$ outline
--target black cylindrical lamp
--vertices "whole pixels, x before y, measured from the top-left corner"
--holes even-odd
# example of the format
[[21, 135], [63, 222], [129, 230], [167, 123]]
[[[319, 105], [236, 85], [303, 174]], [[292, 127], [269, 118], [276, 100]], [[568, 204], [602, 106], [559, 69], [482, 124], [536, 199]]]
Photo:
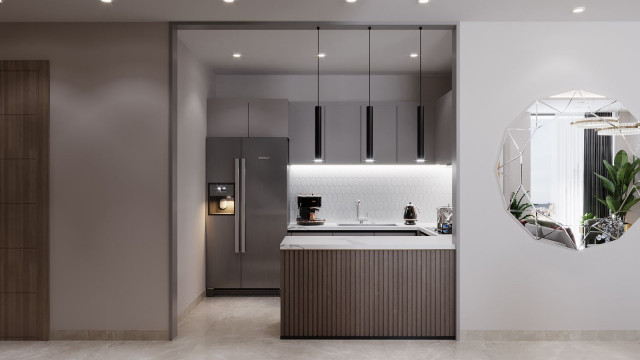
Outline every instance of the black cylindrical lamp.
[[417, 106], [417, 162], [425, 162], [425, 155], [424, 132], [424, 106]]
[[315, 106], [315, 141], [314, 162], [323, 162], [322, 155], [322, 107], [318, 105], [319, 106]]
[[366, 108], [366, 151], [365, 162], [370, 163], [374, 162], [373, 145], [373, 106], [371, 106], [371, 27], [368, 27], [368, 41], [369, 63], [368, 68], [369, 94], [368, 105]]
[[373, 106], [366, 106], [366, 162], [373, 162], [374, 157], [373, 150]]
[[421, 38], [422, 32], [422, 27], [419, 27], [419, 61], [420, 67], [418, 80], [419, 82], [419, 104], [417, 108], [417, 154], [416, 161], [419, 163], [425, 163], [425, 154], [424, 131], [425, 133], [424, 124], [424, 106], [422, 106], [422, 42]]
[[322, 149], [322, 108], [320, 105], [320, 38], [320, 27], [317, 27], [317, 62], [317, 104], [315, 107], [315, 135], [314, 158], [314, 162], [319, 163], [323, 162]]

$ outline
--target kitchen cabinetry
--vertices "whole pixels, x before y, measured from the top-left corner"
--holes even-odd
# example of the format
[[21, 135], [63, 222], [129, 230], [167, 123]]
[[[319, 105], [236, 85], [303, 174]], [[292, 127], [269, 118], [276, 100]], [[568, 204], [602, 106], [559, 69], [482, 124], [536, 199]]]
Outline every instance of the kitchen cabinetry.
[[280, 99], [257, 99], [249, 101], [248, 134], [249, 137], [288, 137], [288, 101]]
[[[325, 162], [329, 164], [356, 164], [360, 163], [361, 145], [360, 117], [361, 109], [360, 104], [352, 104], [332, 104], [325, 106], [325, 125], [326, 129], [324, 139]], [[313, 141], [308, 145], [313, 149]]]
[[[375, 164], [416, 164], [417, 148], [417, 102], [374, 103], [374, 156]], [[366, 105], [352, 101], [351, 103], [331, 103], [323, 104], [323, 147], [325, 164], [359, 164], [365, 162], [366, 152]], [[451, 164], [454, 156], [455, 142], [455, 120], [453, 116], [453, 98], [450, 92], [435, 103], [425, 104], [425, 152], [426, 164]], [[313, 164], [314, 148], [314, 108], [316, 104], [311, 102], [290, 103], [289, 110], [288, 135], [290, 139], [290, 164]]]
[[[397, 164], [416, 164], [417, 156], [417, 109], [418, 103], [412, 102], [398, 104], [397, 109]], [[425, 105], [425, 158], [427, 164], [433, 164], [435, 159], [433, 137], [433, 129], [432, 122], [427, 115], [430, 113]]]
[[248, 137], [248, 111], [249, 104], [247, 100], [239, 99], [209, 99], [207, 102], [207, 137]]
[[[306, 102], [304, 103], [291, 103], [289, 106], [289, 112], [288, 131], [290, 140], [289, 149], [290, 153], [289, 158], [291, 164], [312, 164], [314, 159], [315, 125], [315, 109], [316, 103]], [[326, 130], [323, 125], [323, 132]]]
[[[395, 164], [397, 160], [397, 106], [394, 104], [379, 105], [373, 104], [373, 135], [374, 161], [378, 164]], [[366, 159], [366, 106], [361, 106], [361, 157], [360, 159], [363, 164]]]
[[436, 103], [435, 110], [435, 118], [436, 122], [435, 127], [435, 162], [439, 164], [452, 164], [455, 152], [456, 143], [455, 128], [455, 122], [453, 104], [453, 92], [450, 91], [439, 99]]
[[280, 99], [209, 99], [207, 103], [207, 116], [208, 120], [207, 129], [207, 137], [288, 137], [288, 101]]

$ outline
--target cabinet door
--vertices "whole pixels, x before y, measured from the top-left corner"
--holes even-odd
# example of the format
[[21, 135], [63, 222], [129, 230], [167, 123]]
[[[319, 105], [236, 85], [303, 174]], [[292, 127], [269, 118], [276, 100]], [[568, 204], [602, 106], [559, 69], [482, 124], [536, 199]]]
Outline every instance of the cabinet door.
[[245, 137], [249, 136], [249, 123], [248, 119], [249, 113], [249, 101], [240, 99], [209, 99], [207, 103], [207, 137]]
[[289, 103], [289, 113], [288, 130], [290, 142], [289, 145], [289, 156], [290, 164], [312, 164], [314, 159], [315, 129], [315, 103]]
[[360, 120], [360, 104], [330, 104], [325, 107], [325, 125], [326, 129], [324, 138], [325, 160], [327, 164], [360, 164], [361, 141]]
[[288, 100], [284, 99], [254, 99], [249, 101], [249, 122], [248, 129], [249, 137], [288, 137]]
[[[389, 105], [373, 105], [373, 141], [374, 159], [376, 164], [395, 164], [397, 160], [397, 107], [394, 103]], [[366, 106], [361, 106], [361, 162], [365, 163], [366, 157]]]
[[452, 90], [436, 101], [435, 116], [436, 121], [435, 132], [435, 162], [439, 164], [451, 164], [454, 157], [456, 144], [455, 127], [455, 121], [453, 105], [453, 94]]
[[[400, 103], [397, 109], [397, 162], [400, 164], [416, 164], [417, 156], [417, 109], [418, 103]], [[432, 140], [433, 130], [431, 112], [433, 106], [425, 106], [425, 153], [426, 163], [434, 163], [434, 145]]]

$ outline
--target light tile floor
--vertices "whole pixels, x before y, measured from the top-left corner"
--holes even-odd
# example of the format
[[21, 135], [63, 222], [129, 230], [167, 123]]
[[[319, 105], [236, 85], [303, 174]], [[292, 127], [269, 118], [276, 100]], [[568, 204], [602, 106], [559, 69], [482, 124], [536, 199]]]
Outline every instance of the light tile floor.
[[207, 298], [180, 325], [178, 338], [170, 342], [0, 342], [0, 360], [33, 360], [37, 359], [58, 360], [82, 360], [167, 359], [189, 360], [212, 359], [301, 359], [305, 360], [320, 359], [420, 359], [521, 360], [538, 359], [579, 360], [640, 359], [640, 342], [483, 342], [372, 340], [279, 340], [279, 298]]

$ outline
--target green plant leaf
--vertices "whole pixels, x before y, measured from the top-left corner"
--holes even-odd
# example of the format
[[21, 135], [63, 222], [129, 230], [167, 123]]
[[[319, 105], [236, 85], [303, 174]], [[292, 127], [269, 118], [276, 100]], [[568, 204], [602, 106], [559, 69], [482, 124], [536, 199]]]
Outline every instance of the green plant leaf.
[[624, 150], [620, 150], [616, 155], [614, 159], [614, 165], [616, 169], [619, 169], [624, 163], [628, 163], [628, 155], [626, 151]]
[[616, 178], [618, 182], [625, 183], [626, 177], [629, 170], [630, 163], [624, 163], [618, 170]]
[[606, 201], [607, 205], [612, 213], [616, 214], [620, 212], [621, 208], [619, 200], [611, 196], [607, 196], [606, 199]]
[[609, 177], [613, 179], [617, 178], [616, 177], [616, 171], [614, 167], [606, 160], [603, 160], [603, 163], [609, 174]]
[[602, 181], [603, 185], [610, 193], [615, 194], [616, 192], [616, 187], [612, 181], [599, 174], [595, 173], [596, 177], [597, 177]]
[[606, 201], [602, 199], [597, 196], [595, 196], [596, 200], [597, 200], [608, 208], [609, 207]]
[[634, 199], [630, 201], [626, 202], [621, 211], [622, 213], [626, 213], [631, 210], [632, 207], [639, 202], [640, 202], [640, 198], [636, 199]]

